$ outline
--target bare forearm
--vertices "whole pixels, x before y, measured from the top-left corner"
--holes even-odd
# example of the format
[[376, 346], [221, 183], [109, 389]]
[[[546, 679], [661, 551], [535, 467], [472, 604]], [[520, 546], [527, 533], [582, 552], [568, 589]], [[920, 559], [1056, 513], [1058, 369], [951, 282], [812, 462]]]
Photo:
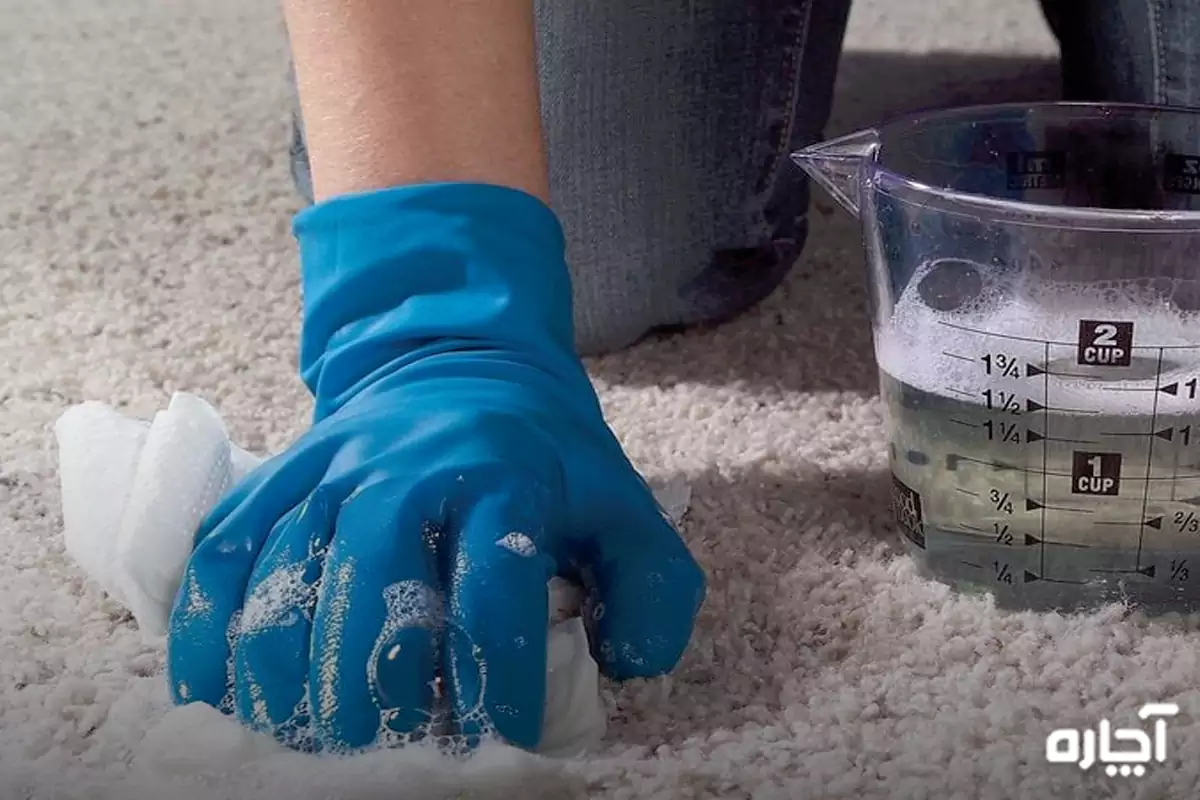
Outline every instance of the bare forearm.
[[479, 181], [518, 188], [547, 199], [547, 177], [540, 123], [531, 0], [282, 0], [292, 47], [316, 200], [336, 195], [432, 181]]

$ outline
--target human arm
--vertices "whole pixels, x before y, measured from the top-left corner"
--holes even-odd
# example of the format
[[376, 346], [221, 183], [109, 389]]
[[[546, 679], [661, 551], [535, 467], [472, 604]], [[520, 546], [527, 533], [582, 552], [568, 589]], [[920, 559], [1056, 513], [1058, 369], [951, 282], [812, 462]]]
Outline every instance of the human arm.
[[489, 183], [523, 190], [545, 201], [548, 194], [535, 59], [532, 0], [282, 0], [291, 44], [317, 202], [341, 194], [418, 183], [449, 181]]
[[[316, 404], [312, 429], [228, 494], [201, 527], [172, 615], [168, 643], [168, 677], [174, 701], [213, 704], [294, 747], [337, 751], [367, 746], [384, 734], [411, 735], [443, 720], [469, 739], [491, 732], [526, 748], [538, 744], [545, 691], [547, 579], [559, 574], [585, 586], [592, 652], [609, 677], [660, 675], [678, 661], [704, 594], [704, 577], [605, 424], [596, 396], [573, 348], [571, 293], [561, 228], [545, 200], [545, 167], [537, 126], [529, 4], [518, 2], [394, 2], [410, 15], [380, 8], [393, 0], [287, 0], [318, 202], [295, 218], [304, 299], [299, 368]], [[450, 57], [465, 31], [482, 39], [494, 27], [510, 46], [488, 45], [459, 63]], [[405, 101], [378, 100], [397, 79]], [[420, 62], [439, 58], [446, 77]], [[434, 696], [435, 677], [441, 677], [447, 697]]]

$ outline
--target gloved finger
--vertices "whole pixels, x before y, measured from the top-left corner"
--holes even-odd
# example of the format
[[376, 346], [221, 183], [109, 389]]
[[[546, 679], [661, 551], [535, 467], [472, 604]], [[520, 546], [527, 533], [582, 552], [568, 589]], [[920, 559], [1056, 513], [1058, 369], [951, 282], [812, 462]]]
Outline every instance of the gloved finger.
[[244, 498], [256, 492], [262, 485], [268, 481], [273, 473], [283, 466], [281, 462], [267, 461], [260, 465], [227, 491], [208, 512], [196, 532], [194, 546], [198, 545], [209, 533], [217, 527], [244, 502]]
[[381, 733], [410, 733], [421, 730], [430, 720], [435, 672], [435, 640], [444, 615], [424, 534], [426, 520], [414, 502], [414, 491], [408, 485], [382, 481], [353, 492], [339, 510], [335, 533], [329, 548], [314, 618], [309, 683], [309, 704], [318, 739], [335, 749], [352, 750], [372, 744]]
[[545, 694], [548, 612], [547, 583], [555, 572], [555, 562], [547, 551], [545, 508], [549, 508], [544, 491], [508, 489], [481, 497], [463, 512], [455, 537], [456, 555], [448, 581], [450, 594], [443, 667], [449, 697], [459, 730], [470, 742], [490, 729], [512, 744], [532, 750], [540, 740]]
[[322, 574], [325, 555], [334, 527], [338, 505], [323, 486], [277, 522], [252, 572], [234, 643], [234, 680], [235, 706], [239, 719], [249, 727], [275, 736], [282, 744], [299, 749], [311, 749], [308, 714], [302, 705], [309, 669], [310, 638], [316, 599], [316, 585]]
[[203, 702], [228, 713], [233, 712], [229, 668], [232, 649], [229, 637], [231, 620], [242, 609], [245, 592], [256, 560], [276, 522], [306, 497], [320, 477], [318, 465], [312, 460], [280, 458], [264, 466], [263, 471], [227, 497], [216, 515], [202, 525], [202, 534], [186, 566], [169, 620], [165, 667], [174, 703]]
[[603, 673], [614, 679], [657, 676], [672, 670], [685, 650], [706, 591], [704, 575], [672, 524], [668, 520], [647, 488], [639, 482], [610, 497], [610, 512], [589, 543], [584, 556], [584, 577], [590, 593], [584, 618], [591, 635], [594, 655]]
[[257, 497], [264, 491], [275, 496], [274, 508], [280, 508], [279, 516], [298, 505], [321, 480], [332, 459], [336, 454], [339, 441], [335, 438], [322, 439], [313, 436], [311, 431], [296, 441], [286, 452], [272, 457], [259, 464], [223, 495], [208, 513], [197, 531], [195, 542], [197, 546], [208, 534], [219, 526], [251, 497]]

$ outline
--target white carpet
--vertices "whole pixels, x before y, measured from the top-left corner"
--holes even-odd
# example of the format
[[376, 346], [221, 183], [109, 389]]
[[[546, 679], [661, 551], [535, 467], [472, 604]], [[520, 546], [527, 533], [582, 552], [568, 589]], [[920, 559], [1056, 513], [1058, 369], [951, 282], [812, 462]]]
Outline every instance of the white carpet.
[[[1114, 610], [1083, 618], [1000, 614], [982, 600], [958, 598], [920, 579], [893, 548], [881, 416], [872, 364], [856, 226], [821, 197], [811, 246], [786, 287], [753, 314], [717, 330], [658, 340], [591, 365], [612, 423], [635, 461], [653, 478], [685, 473], [696, 487], [686, 534], [712, 580], [695, 645], [673, 677], [615, 688], [608, 748], [595, 759], [560, 766], [493, 752], [464, 767], [397, 753], [312, 770], [303, 755], [202, 788], [138, 767], [142, 733], [161, 714], [160, 649], [147, 643], [64, 556], [50, 424], [69, 404], [95, 398], [147, 415], [178, 389], [200, 392], [228, 417], [236, 440], [256, 449], [279, 449], [303, 428], [310, 406], [295, 373], [298, 295], [289, 217], [297, 206], [287, 177], [284, 39], [271, 0], [157, 0], [0, 2], [0, 482], [0, 797], [327, 797], [543, 796], [825, 798], [1195, 797], [1200, 767], [1189, 755], [1200, 747], [1199, 635]], [[1052, 43], [1031, 0], [872, 0], [858, 3], [842, 71], [834, 134], [910, 107], [1053, 93]], [[1146, 701], [1178, 701], [1184, 713], [1170, 723], [1170, 758], [1141, 779], [1111, 779], [1044, 763], [1044, 736], [1055, 726], [1127, 725]]]

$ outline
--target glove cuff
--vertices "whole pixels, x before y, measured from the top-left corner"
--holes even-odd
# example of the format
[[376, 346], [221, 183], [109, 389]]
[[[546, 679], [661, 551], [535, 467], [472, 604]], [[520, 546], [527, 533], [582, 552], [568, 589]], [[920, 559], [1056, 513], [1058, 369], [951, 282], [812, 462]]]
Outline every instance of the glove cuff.
[[342, 406], [366, 386], [430, 352], [450, 349], [515, 351], [553, 355], [556, 360], [573, 352], [572, 296], [562, 229], [554, 213], [539, 198], [509, 187], [469, 183], [442, 183], [409, 186], [337, 197], [303, 210], [294, 220], [293, 231], [299, 243], [304, 309], [300, 349], [301, 376], [315, 398], [317, 419]]

